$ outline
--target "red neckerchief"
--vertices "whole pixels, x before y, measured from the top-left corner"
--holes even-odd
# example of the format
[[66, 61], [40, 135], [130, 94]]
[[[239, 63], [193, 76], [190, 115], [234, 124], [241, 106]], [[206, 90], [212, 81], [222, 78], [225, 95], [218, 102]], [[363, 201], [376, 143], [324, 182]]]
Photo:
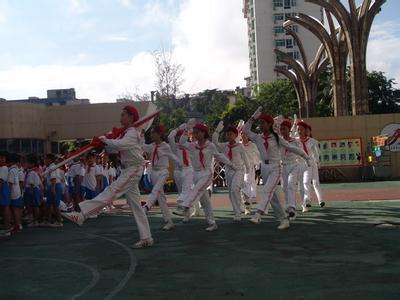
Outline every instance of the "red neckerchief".
[[228, 146], [229, 150], [228, 153], [228, 157], [232, 162], [233, 157], [233, 153], [232, 149], [237, 146], [235, 142], [235, 144], [229, 144], [228, 142]]
[[155, 144], [154, 143], [155, 147], [153, 151], [152, 162], [153, 167], [157, 158], [158, 161], [159, 160], [158, 147], [159, 149], [160, 144]]
[[91, 168], [95, 166], [94, 162], [93, 164], [87, 166], [87, 173], [90, 174]]
[[305, 139], [300, 138], [300, 140], [303, 146], [303, 149], [307, 155], [308, 153], [308, 151], [306, 143], [309, 139], [307, 136]]
[[[294, 141], [296, 140], [290, 137], [289, 138], [287, 141], [289, 143], [293, 142]], [[288, 150], [289, 149], [285, 149], [285, 156], [287, 154]]]
[[264, 146], [267, 153], [268, 147], [269, 149], [269, 144], [268, 139], [269, 139], [271, 135], [267, 136], [264, 134], [263, 136], [264, 142]]
[[204, 169], [205, 167], [204, 156], [203, 149], [205, 149], [208, 145], [207, 140], [203, 146], [201, 146], [198, 144], [196, 144], [196, 149], [199, 150], [199, 158], [201, 163]]
[[180, 145], [178, 148], [182, 151], [183, 161], [184, 166], [187, 166], [185, 167], [189, 166], [189, 162], [187, 150], [182, 146]]

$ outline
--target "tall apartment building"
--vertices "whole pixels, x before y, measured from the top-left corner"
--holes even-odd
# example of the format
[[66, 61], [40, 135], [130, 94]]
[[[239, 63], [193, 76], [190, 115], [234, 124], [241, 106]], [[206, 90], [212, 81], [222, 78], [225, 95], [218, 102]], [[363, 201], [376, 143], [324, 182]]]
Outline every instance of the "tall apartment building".
[[[303, 0], [244, 0], [244, 5], [243, 12], [248, 24], [248, 38], [250, 70], [250, 78], [247, 79], [250, 85], [258, 84], [268, 82], [277, 79], [284, 79], [284, 76], [274, 71], [274, 67], [279, 64], [273, 50], [277, 48], [287, 53], [296, 59], [300, 58], [298, 46], [291, 36], [286, 34], [283, 25], [288, 16], [293, 16], [300, 12], [310, 15], [323, 22], [323, 14], [321, 8], [315, 4], [307, 3]], [[310, 32], [301, 26], [293, 25], [292, 30], [297, 32], [303, 43], [308, 60], [311, 61], [315, 55], [320, 43]]]

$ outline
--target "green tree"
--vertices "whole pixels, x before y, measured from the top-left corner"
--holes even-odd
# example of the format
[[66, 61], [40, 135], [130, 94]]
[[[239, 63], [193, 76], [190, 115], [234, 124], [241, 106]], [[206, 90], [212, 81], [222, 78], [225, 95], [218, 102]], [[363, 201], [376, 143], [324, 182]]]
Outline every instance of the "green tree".
[[394, 79], [389, 79], [386, 77], [384, 72], [373, 71], [367, 73], [368, 84], [369, 98], [369, 103], [370, 113], [375, 114], [395, 113], [400, 112], [400, 100], [397, 95], [398, 95], [400, 91], [395, 89], [393, 86], [395, 84]]
[[333, 116], [334, 112], [333, 111], [333, 92], [331, 84], [332, 84], [332, 75], [331, 68], [328, 66], [325, 70], [320, 76], [319, 80], [318, 85], [317, 95], [315, 105], [316, 103], [316, 115], [319, 117], [326, 117]]
[[168, 113], [162, 111], [159, 115], [154, 121], [154, 124], [163, 124], [167, 129], [171, 129], [176, 128], [183, 123], [187, 121], [188, 116], [188, 112], [182, 108], [178, 108]]
[[256, 97], [257, 102], [261, 105], [266, 113], [276, 116], [281, 114], [286, 117], [289, 117], [299, 113], [299, 107], [297, 97], [294, 88], [292, 84], [289, 80], [275, 80], [269, 83], [260, 85]]
[[223, 119], [226, 124], [236, 124], [240, 119], [247, 120], [259, 106], [263, 106], [263, 112], [276, 116], [281, 114], [287, 117], [291, 117], [295, 114], [298, 114], [298, 103], [295, 91], [290, 81], [286, 80], [276, 80], [269, 83], [261, 84], [258, 88], [255, 97], [249, 98], [241, 95], [237, 97], [236, 103], [232, 106], [227, 106], [219, 118]]

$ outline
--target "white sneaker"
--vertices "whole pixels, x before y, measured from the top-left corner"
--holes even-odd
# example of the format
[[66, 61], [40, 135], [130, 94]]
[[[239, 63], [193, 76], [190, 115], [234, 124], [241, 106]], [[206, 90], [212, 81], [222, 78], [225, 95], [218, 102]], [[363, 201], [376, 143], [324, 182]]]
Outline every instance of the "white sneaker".
[[189, 208], [188, 207], [178, 206], [176, 210], [172, 212], [174, 213], [173, 214], [180, 216], [184, 216], [186, 215]]
[[132, 209], [131, 208], [129, 204], [124, 204], [126, 205], [121, 206], [121, 209], [126, 210]]
[[44, 222], [39, 223], [39, 227], [52, 227], [52, 224], [51, 223], [47, 221], [42, 221]]
[[258, 213], [256, 213], [250, 220], [251, 223], [256, 224], [260, 224], [261, 222], [261, 215]]
[[146, 240], [141, 240], [137, 242], [133, 245], [132, 244], [131, 248], [136, 249], [146, 248], [151, 247], [154, 245], [154, 240], [152, 239], [144, 239]]
[[216, 231], [218, 228], [218, 227], [216, 223], [212, 223], [214, 224], [210, 224], [205, 230], [208, 232]]
[[304, 213], [309, 211], [308, 207], [303, 205], [302, 206], [302, 212]]
[[277, 229], [282, 230], [286, 229], [290, 227], [290, 223], [288, 219], [283, 219], [285, 220], [282, 220], [280, 224], [277, 228]]
[[234, 216], [233, 219], [234, 222], [241, 222], [241, 217], [239, 216]]
[[171, 221], [168, 222], [164, 225], [166, 226], [163, 226], [162, 230], [167, 231], [172, 230], [175, 226], [175, 224]]
[[85, 216], [80, 212], [73, 212], [69, 213], [61, 213], [62, 216], [67, 219], [76, 224], [80, 226], [82, 226], [85, 221]]
[[251, 210], [247, 208], [245, 208], [244, 214], [247, 215], [251, 215]]
[[39, 227], [39, 222], [38, 221], [34, 221], [30, 223], [26, 226], [29, 228], [32, 228]]

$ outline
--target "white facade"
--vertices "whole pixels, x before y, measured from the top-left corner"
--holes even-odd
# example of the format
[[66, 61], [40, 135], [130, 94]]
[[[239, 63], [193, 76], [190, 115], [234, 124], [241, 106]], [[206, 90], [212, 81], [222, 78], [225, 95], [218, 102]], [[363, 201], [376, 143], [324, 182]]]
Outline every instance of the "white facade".
[[[274, 67], [278, 64], [276, 56], [273, 51], [276, 48], [291, 55], [297, 59], [301, 59], [298, 47], [291, 36], [286, 34], [283, 28], [283, 24], [286, 20], [286, 16], [292, 16], [301, 12], [312, 16], [323, 22], [323, 16], [321, 7], [311, 3], [307, 3], [303, 0], [244, 0], [244, 5], [243, 12], [248, 24], [249, 53], [250, 71], [250, 85], [258, 84], [268, 82], [277, 79], [284, 79], [284, 76], [274, 71]], [[295, 24], [292, 29], [297, 32], [304, 46], [306, 55], [309, 62], [312, 61], [320, 45], [318, 39], [311, 34], [308, 30]]]

